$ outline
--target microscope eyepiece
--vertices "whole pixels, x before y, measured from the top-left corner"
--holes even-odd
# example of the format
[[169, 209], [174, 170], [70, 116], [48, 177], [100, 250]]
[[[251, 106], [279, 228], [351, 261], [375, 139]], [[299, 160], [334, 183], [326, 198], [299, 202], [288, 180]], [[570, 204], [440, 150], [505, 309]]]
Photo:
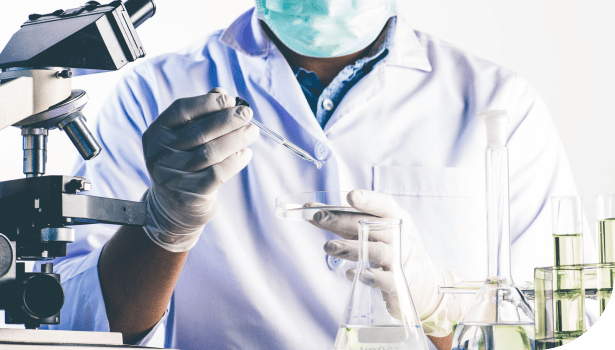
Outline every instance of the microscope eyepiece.
[[128, 0], [123, 3], [129, 15], [134, 27], [136, 28], [144, 22], [155, 14], [156, 7], [153, 0]]

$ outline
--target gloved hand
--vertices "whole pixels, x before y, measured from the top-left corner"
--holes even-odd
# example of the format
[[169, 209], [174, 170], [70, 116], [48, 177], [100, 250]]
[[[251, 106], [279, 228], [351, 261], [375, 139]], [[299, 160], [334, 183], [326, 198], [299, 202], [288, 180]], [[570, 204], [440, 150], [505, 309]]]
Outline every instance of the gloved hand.
[[[399, 206], [391, 196], [366, 190], [354, 190], [348, 194], [347, 199], [349, 204], [361, 213], [322, 210], [314, 214], [312, 224], [336, 234], [344, 239], [329, 240], [323, 248], [328, 255], [352, 261], [358, 261], [358, 220], [376, 217], [402, 219], [401, 241], [403, 270], [409, 285], [413, 300], [426, 334], [438, 337], [448, 336], [452, 329], [452, 322], [460, 318], [462, 310], [469, 305], [470, 298], [461, 298], [448, 294], [438, 294], [438, 286], [449, 286], [461, 281], [460, 277], [450, 270], [439, 265], [429, 257], [410, 215]], [[388, 244], [392, 241], [391, 237], [382, 236], [369, 243], [369, 255], [380, 262], [381, 271], [375, 270], [370, 278], [362, 282], [382, 290], [389, 311], [394, 317], [396, 302], [389, 294], [392, 283], [392, 273], [389, 269], [393, 263], [394, 253]], [[356, 273], [356, 269], [349, 269], [345, 274], [351, 281]]]
[[253, 116], [250, 107], [240, 106], [235, 107], [235, 98], [229, 96], [222, 88], [215, 88], [205, 95], [177, 100], [158, 117], [148, 128], [142, 138], [144, 156], [152, 185], [145, 193], [142, 199], [147, 205], [147, 224], [144, 228], [151, 239], [157, 244], [167, 250], [174, 252], [187, 251], [195, 245], [206, 222], [210, 220], [217, 210], [217, 188], [231, 177], [243, 169], [251, 159], [252, 153], [247, 147], [257, 139], [259, 132], [257, 127], [248, 123]]

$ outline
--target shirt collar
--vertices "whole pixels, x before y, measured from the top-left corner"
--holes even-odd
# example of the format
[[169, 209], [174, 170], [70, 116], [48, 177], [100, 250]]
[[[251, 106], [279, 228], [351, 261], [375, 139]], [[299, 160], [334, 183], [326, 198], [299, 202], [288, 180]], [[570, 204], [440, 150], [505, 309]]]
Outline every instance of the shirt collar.
[[[432, 70], [425, 48], [421, 45], [415, 32], [409, 24], [397, 15], [397, 19], [387, 22], [386, 35], [382, 36], [373, 48], [368, 56], [374, 56], [388, 47], [389, 52], [384, 60], [388, 65], [417, 69], [427, 71]], [[264, 32], [257, 17], [257, 13], [253, 7], [243, 14], [230, 25], [221, 35], [220, 42], [248, 56], [263, 57], [267, 56], [274, 45]]]
[[390, 18], [385, 25], [385, 27], [382, 34], [378, 36], [375, 43], [370, 51], [366, 56], [371, 58], [379, 55], [390, 47], [392, 42], [396, 27], [397, 18], [396, 16]]
[[[357, 70], [363, 67], [367, 63], [374, 60], [378, 60], [386, 56], [389, 48], [395, 31], [396, 17], [391, 17], [387, 22], [381, 34], [377, 38], [374, 44], [367, 55], [356, 62], [350, 65]], [[303, 68], [291, 65], [291, 69], [295, 74], [295, 76], [299, 78], [299, 74], [314, 74], [313, 72], [309, 72]]]

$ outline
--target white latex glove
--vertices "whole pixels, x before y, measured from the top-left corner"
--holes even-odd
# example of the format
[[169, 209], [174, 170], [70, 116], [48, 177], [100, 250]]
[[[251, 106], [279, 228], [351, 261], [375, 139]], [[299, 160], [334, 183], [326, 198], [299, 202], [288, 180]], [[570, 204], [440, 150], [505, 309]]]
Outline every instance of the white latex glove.
[[[452, 322], [460, 318], [462, 309], [469, 304], [469, 298], [438, 294], [438, 286], [449, 286], [461, 281], [461, 278], [451, 271], [439, 265], [431, 259], [424, 248], [422, 241], [410, 215], [399, 206], [391, 196], [366, 190], [354, 190], [348, 194], [347, 199], [349, 204], [362, 213], [321, 210], [314, 215], [312, 223], [321, 228], [336, 234], [344, 239], [330, 240], [325, 244], [324, 249], [327, 254], [339, 258], [354, 261], [358, 261], [358, 220], [374, 217], [402, 219], [401, 245], [402, 249], [402, 262], [404, 273], [408, 282], [414, 303], [426, 334], [431, 336], [442, 337], [449, 335], [452, 330]], [[392, 284], [393, 280], [390, 268], [394, 261], [394, 253], [388, 244], [393, 241], [391, 237], [382, 236], [369, 243], [369, 255], [379, 262], [382, 271], [374, 270], [369, 279], [362, 282], [383, 291], [383, 297], [391, 314], [395, 314], [396, 301], [388, 293], [393, 290]], [[346, 273], [348, 279], [353, 280], [357, 269], [350, 269]]]
[[145, 193], [142, 200], [147, 204], [147, 225], [144, 229], [154, 242], [165, 249], [174, 252], [187, 251], [195, 245], [206, 223], [215, 214], [217, 207], [217, 188], [228, 179], [243, 169], [251, 159], [252, 153], [247, 147], [257, 139], [259, 132], [257, 127], [248, 123], [253, 116], [250, 107], [240, 106], [235, 107], [235, 98], [230, 96], [221, 88], [215, 88], [205, 95], [177, 100], [158, 117], [148, 128], [142, 138], [144, 154], [152, 185]]

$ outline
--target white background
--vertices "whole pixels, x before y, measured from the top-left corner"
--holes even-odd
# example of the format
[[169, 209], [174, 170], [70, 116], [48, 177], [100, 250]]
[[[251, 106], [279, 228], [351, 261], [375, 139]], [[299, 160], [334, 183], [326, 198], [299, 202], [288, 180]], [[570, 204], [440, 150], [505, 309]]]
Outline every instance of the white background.
[[[615, 92], [615, 21], [611, 18], [615, 12], [615, 2], [611, 0], [574, 1], [570, 0], [518, 0], [514, 1], [460, 0], [398, 1], [400, 14], [410, 20], [415, 28], [437, 36], [467, 51], [512, 69], [533, 83], [548, 105], [567, 152], [579, 192], [583, 197], [587, 217], [592, 222], [595, 216], [595, 196], [600, 193], [615, 192], [615, 158], [611, 152], [615, 151], [615, 114], [612, 103]], [[254, 5], [254, 0], [156, 0], [157, 14], [137, 30], [149, 57], [178, 49], [215, 30], [226, 27], [239, 15]], [[31, 13], [48, 13], [60, 8], [65, 9], [83, 5], [86, 0], [36, 0], [18, 1], [0, 0], [0, 49]], [[87, 90], [90, 101], [84, 110], [90, 126], [109, 91], [122, 74], [131, 69], [130, 65], [117, 72], [73, 78], [73, 87]], [[21, 137], [16, 127], [0, 131], [0, 181], [22, 177], [21, 148]], [[47, 174], [70, 174], [72, 160], [79, 155], [61, 131], [55, 130], [50, 133]], [[615, 324], [615, 307], [612, 302], [607, 312], [586, 334], [564, 349], [591, 348], [599, 344], [613, 346], [608, 333]]]

